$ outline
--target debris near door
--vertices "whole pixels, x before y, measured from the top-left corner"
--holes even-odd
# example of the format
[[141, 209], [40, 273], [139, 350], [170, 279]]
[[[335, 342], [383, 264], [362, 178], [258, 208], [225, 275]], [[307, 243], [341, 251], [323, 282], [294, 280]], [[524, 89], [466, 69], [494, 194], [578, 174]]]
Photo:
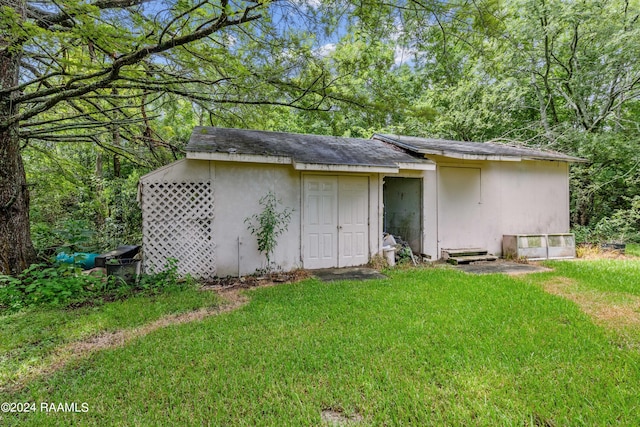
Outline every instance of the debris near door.
[[383, 235], [383, 246], [385, 247], [390, 246], [395, 248], [395, 261], [399, 263], [407, 262], [410, 259], [413, 265], [417, 265], [417, 261], [415, 256], [408, 242], [404, 240], [399, 236], [392, 235], [385, 232]]

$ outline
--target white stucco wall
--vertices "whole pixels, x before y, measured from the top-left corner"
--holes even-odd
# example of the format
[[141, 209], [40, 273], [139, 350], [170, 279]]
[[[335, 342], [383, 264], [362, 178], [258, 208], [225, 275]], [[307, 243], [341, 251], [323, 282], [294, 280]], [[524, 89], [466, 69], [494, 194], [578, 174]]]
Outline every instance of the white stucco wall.
[[[285, 271], [303, 267], [302, 247], [303, 241], [302, 236], [303, 228], [302, 221], [303, 197], [302, 180], [304, 175], [354, 176], [345, 172], [321, 172], [296, 170], [290, 165], [184, 159], [161, 168], [141, 178], [142, 187], [150, 183], [187, 182], [211, 182], [213, 198], [213, 227], [212, 234], [215, 247], [211, 254], [215, 261], [215, 275], [220, 277], [253, 274], [256, 270], [265, 267], [266, 258], [258, 251], [256, 239], [248, 230], [245, 219], [263, 211], [258, 200], [272, 190], [282, 202], [281, 206], [294, 209], [287, 231], [281, 237], [273, 255], [273, 262]], [[382, 243], [381, 179], [378, 173], [358, 173], [355, 175], [367, 177], [369, 182], [368, 197], [368, 239], [367, 248], [368, 256], [379, 253]], [[179, 264], [187, 265], [186, 260], [179, 260]]]
[[141, 177], [139, 182], [144, 183], [179, 182], [184, 182], [204, 180], [208, 180], [212, 177], [210, 169], [212, 165], [210, 162], [202, 160], [192, 160], [182, 159], [159, 168]]
[[[302, 232], [303, 191], [302, 186], [303, 176], [308, 174], [334, 176], [349, 176], [343, 173], [305, 172], [295, 170], [289, 165], [268, 165], [249, 163], [213, 162], [215, 166], [214, 185], [215, 209], [214, 232], [217, 250], [216, 263], [218, 276], [252, 274], [258, 269], [264, 267], [265, 258], [257, 249], [256, 239], [248, 230], [244, 219], [262, 211], [258, 200], [270, 190], [283, 202], [282, 206], [295, 209], [288, 229], [280, 238], [272, 260], [285, 271], [303, 267]], [[381, 226], [379, 210], [380, 193], [378, 186], [379, 174], [358, 174], [369, 178], [369, 229], [368, 250], [369, 256], [378, 253], [381, 246]], [[238, 253], [238, 237], [240, 242]]]
[[263, 211], [259, 200], [271, 190], [277, 197], [282, 203], [279, 208], [290, 208], [294, 209], [287, 231], [281, 235], [272, 260], [286, 271], [300, 267], [300, 220], [301, 216], [300, 191], [300, 173], [287, 165], [269, 165], [249, 163], [215, 162], [214, 189], [215, 218], [214, 223], [214, 237], [217, 249], [216, 264], [218, 276], [251, 274], [265, 266], [266, 258], [258, 251], [256, 239], [248, 229], [244, 219]]
[[[519, 162], [497, 161], [453, 161], [445, 158], [437, 158], [438, 169], [437, 176], [438, 206], [437, 211], [440, 218], [438, 222], [438, 252], [444, 248], [458, 248], [481, 247], [494, 254], [502, 254], [502, 236], [507, 234], [563, 233], [569, 231], [569, 193], [568, 164], [563, 162], [543, 161], [523, 161]], [[478, 203], [469, 199], [470, 194], [475, 194], [475, 187], [454, 191], [455, 186], [448, 185], [444, 180], [454, 172], [456, 168], [461, 168], [468, 177], [472, 176], [469, 170], [479, 170], [480, 192]], [[475, 185], [470, 178], [460, 180], [459, 184], [465, 182]]]
[[424, 193], [423, 204], [423, 221], [424, 225], [423, 236], [424, 241], [423, 246], [423, 253], [431, 257], [431, 260], [438, 260], [440, 257], [440, 251], [438, 241], [438, 207], [437, 176], [437, 170], [433, 171], [425, 171], [424, 176], [423, 189]]

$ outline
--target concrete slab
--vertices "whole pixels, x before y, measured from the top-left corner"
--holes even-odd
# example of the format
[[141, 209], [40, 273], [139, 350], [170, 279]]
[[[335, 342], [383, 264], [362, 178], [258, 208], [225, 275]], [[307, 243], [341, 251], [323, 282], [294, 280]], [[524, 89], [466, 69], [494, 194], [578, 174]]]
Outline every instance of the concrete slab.
[[321, 280], [326, 282], [330, 281], [345, 280], [362, 280], [383, 279], [387, 277], [374, 269], [363, 267], [355, 267], [351, 268], [338, 268], [326, 269], [310, 270], [311, 274]]
[[454, 266], [458, 269], [471, 274], [489, 274], [502, 273], [512, 275], [551, 271], [552, 270], [537, 264], [525, 264], [502, 260], [498, 260], [493, 262], [481, 262]]

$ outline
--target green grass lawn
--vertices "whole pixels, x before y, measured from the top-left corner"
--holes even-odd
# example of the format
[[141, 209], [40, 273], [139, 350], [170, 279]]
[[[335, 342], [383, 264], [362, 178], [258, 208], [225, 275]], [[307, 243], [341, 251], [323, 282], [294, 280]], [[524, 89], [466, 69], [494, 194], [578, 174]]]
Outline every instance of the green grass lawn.
[[[358, 425], [640, 425], [640, 350], [621, 344], [618, 330], [595, 321], [571, 300], [545, 292], [542, 285], [561, 276], [586, 287], [638, 296], [638, 260], [611, 266], [618, 282], [605, 273], [593, 282], [590, 275], [602, 268], [597, 261], [553, 262], [556, 272], [517, 277], [498, 275], [475, 276], [443, 268], [392, 271], [387, 280], [323, 283], [313, 280], [250, 291], [251, 302], [238, 310], [196, 322], [160, 329], [123, 347], [103, 351], [66, 367], [49, 378], [36, 380], [19, 393], [0, 395], [0, 402], [87, 402], [88, 413], [59, 413], [3, 414], [2, 425], [321, 425], [321, 410], [330, 409], [348, 416], [358, 414]], [[31, 328], [29, 321], [3, 330], [17, 335]]]
[[[640, 296], [640, 260], [634, 259], [601, 259], [603, 260], [564, 262], [552, 261], [544, 263], [556, 270], [550, 276], [560, 276], [574, 279], [581, 289], [605, 292], [621, 292], [632, 295]], [[545, 279], [547, 276], [543, 275], [532, 276], [535, 277]]]
[[201, 308], [219, 305], [219, 298], [213, 293], [199, 291], [191, 286], [184, 289], [154, 296], [140, 296], [96, 306], [73, 309], [34, 309], [7, 315], [0, 316], [0, 386], [13, 383], [29, 372], [49, 361], [55, 349], [69, 343], [97, 335], [102, 333], [137, 327], [158, 319], [164, 315], [188, 312]]
[[628, 244], [626, 248], [626, 253], [633, 256], [640, 257], [640, 245], [638, 244]]

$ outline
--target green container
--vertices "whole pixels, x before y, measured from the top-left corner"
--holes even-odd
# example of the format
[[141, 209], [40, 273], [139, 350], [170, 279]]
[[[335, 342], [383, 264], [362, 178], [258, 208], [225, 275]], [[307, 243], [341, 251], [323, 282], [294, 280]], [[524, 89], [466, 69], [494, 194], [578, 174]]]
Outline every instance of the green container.
[[135, 259], [128, 259], [111, 259], [106, 263], [107, 276], [115, 276], [120, 278], [128, 284], [135, 284], [141, 272], [141, 260]]

